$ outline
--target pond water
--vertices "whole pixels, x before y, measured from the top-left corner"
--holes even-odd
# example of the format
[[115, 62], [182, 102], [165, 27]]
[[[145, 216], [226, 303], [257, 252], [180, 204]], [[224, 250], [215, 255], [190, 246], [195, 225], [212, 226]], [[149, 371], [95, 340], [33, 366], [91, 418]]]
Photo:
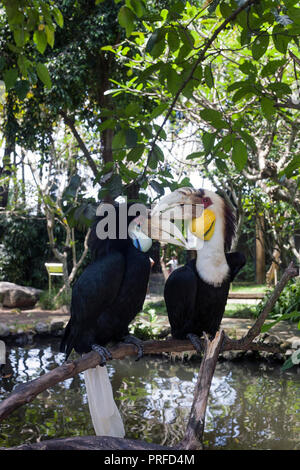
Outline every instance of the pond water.
[[[299, 391], [300, 377], [295, 368], [288, 371], [282, 372], [279, 365], [272, 366], [266, 363], [248, 362], [243, 361], [238, 363], [230, 362], [219, 362], [213, 379], [207, 411], [204, 438], [205, 447], [209, 449], [279, 449], [284, 450], [299, 449]], [[135, 362], [134, 360], [112, 361], [108, 366], [116, 401], [123, 418], [127, 437], [168, 445], [173, 445], [181, 439], [187, 422], [192, 401], [199, 365], [198, 361], [173, 362], [166, 358], [148, 358]], [[88, 407], [83, 375], [81, 374], [57, 385], [38, 396], [33, 402], [18, 409], [0, 424], [0, 447], [8, 447], [52, 438], [94, 434]], [[0, 400], [6, 397], [17, 384], [31, 380], [63, 363], [64, 355], [58, 352], [58, 342], [22, 346], [9, 349], [9, 361], [7, 369], [13, 375], [0, 381]]]

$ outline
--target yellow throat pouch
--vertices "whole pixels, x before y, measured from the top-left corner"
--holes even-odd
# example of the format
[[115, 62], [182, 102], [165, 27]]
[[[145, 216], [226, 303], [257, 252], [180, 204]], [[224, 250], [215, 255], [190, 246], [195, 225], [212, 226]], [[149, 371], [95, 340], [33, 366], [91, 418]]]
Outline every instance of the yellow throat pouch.
[[189, 228], [192, 234], [205, 241], [209, 241], [214, 233], [216, 216], [213, 211], [209, 209], [205, 209], [202, 214], [201, 217], [192, 219], [189, 225]]

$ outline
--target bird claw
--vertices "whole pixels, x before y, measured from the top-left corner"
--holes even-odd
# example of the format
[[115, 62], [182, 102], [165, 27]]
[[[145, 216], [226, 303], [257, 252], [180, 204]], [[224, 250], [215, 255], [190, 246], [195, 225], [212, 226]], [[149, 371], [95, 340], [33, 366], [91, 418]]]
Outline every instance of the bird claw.
[[133, 344], [137, 347], [138, 351], [136, 361], [137, 361], [142, 358], [144, 354], [143, 341], [139, 339], [132, 335], [126, 335], [122, 340], [124, 343], [129, 344]]
[[102, 346], [95, 344], [92, 345], [92, 350], [98, 353], [101, 359], [100, 366], [102, 367], [106, 365], [107, 360], [111, 360], [112, 359], [112, 355], [108, 349]]
[[194, 347], [196, 349], [197, 353], [202, 354], [203, 352], [203, 346], [201, 341], [198, 335], [191, 333], [186, 335], [187, 337], [190, 341]]

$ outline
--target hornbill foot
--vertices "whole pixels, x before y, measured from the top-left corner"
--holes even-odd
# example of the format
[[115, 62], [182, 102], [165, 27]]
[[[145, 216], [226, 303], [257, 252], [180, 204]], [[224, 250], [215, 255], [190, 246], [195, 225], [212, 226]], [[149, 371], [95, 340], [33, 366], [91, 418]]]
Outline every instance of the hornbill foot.
[[186, 335], [187, 339], [189, 339], [192, 344], [196, 350], [198, 352], [196, 353], [202, 354], [204, 350], [202, 343], [198, 335], [191, 333]]
[[132, 335], [129, 334], [122, 338], [122, 341], [127, 344], [133, 344], [137, 347], [138, 351], [136, 361], [137, 361], [142, 358], [144, 354], [143, 341], [139, 339]]
[[92, 345], [92, 350], [98, 353], [101, 359], [100, 366], [102, 367], [106, 365], [107, 358], [109, 360], [113, 359], [112, 358], [112, 356], [109, 350], [106, 348], [102, 346], [95, 344]]

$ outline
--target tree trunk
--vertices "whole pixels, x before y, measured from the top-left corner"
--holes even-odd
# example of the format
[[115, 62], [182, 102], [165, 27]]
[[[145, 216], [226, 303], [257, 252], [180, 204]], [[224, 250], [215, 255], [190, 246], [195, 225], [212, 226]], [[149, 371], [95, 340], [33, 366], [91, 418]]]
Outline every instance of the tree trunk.
[[257, 215], [256, 220], [256, 284], [265, 284], [265, 253], [264, 230], [264, 217], [260, 215]]
[[272, 258], [273, 259], [270, 267], [266, 274], [266, 280], [268, 287], [270, 287], [272, 283], [272, 281], [274, 281], [274, 285], [276, 285], [278, 280], [278, 274], [280, 259], [280, 250], [278, 246], [276, 245], [273, 251]]
[[5, 143], [5, 148], [3, 158], [3, 165], [0, 169], [0, 177], [4, 178], [4, 180], [0, 185], [0, 208], [6, 208], [8, 203], [9, 189], [9, 182], [12, 172], [12, 168], [11, 155], [15, 150], [15, 130], [16, 123], [15, 118], [13, 112], [13, 103], [12, 99], [9, 94], [7, 100], [7, 104], [6, 119], [4, 131]]

